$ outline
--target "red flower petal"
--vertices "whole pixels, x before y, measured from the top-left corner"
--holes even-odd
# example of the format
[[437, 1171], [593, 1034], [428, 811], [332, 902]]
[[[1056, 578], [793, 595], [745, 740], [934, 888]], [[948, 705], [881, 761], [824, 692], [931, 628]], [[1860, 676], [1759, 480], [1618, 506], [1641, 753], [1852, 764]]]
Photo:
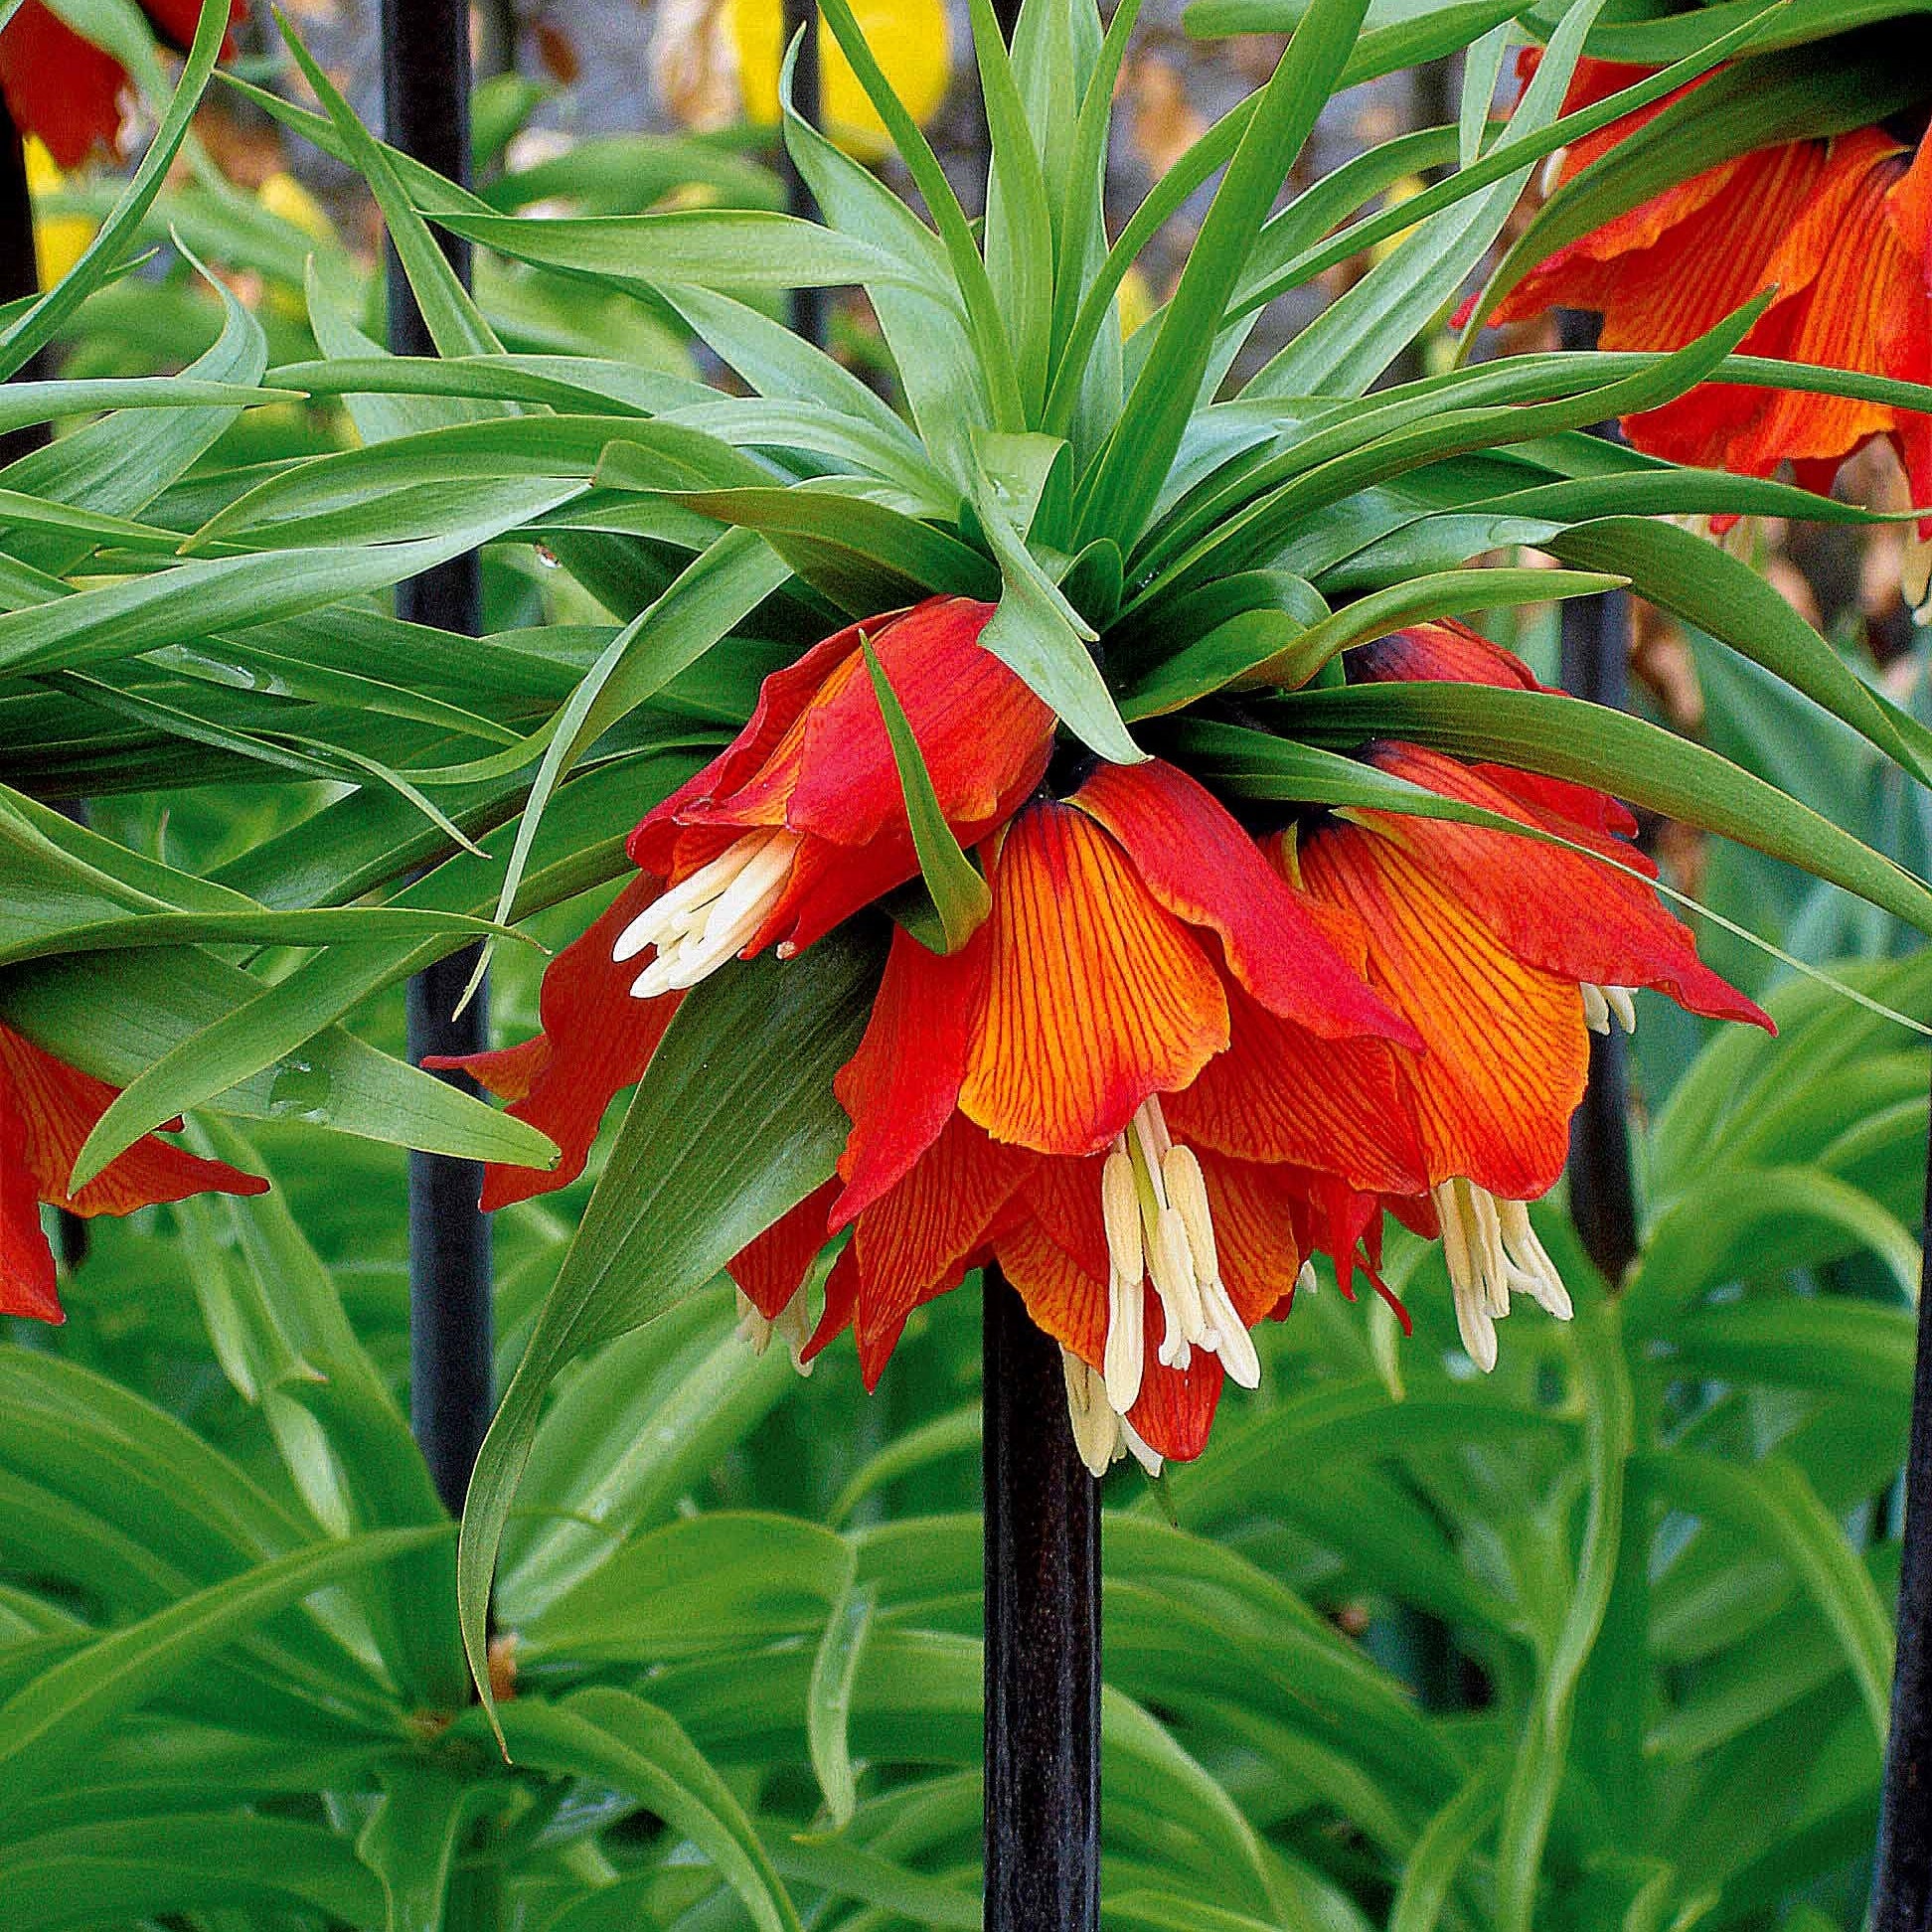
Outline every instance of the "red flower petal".
[[[741, 788], [761, 769], [795, 725], [825, 681], [857, 656], [859, 627], [855, 625], [820, 642], [797, 660], [765, 677], [752, 718], [727, 747], [650, 811], [629, 836], [628, 851], [634, 865], [660, 878], [673, 879], [695, 868], [689, 865], [674, 870], [673, 860], [686, 815]], [[782, 822], [782, 811], [772, 823]]]
[[861, 1374], [869, 1388], [875, 1385], [912, 1310], [935, 1291], [956, 1285], [967, 1263], [1035, 1159], [1026, 1152], [997, 1145], [968, 1121], [956, 1115], [902, 1181], [860, 1216], [855, 1231], [861, 1282], [857, 1331]]
[[1149, 1095], [1184, 1087], [1227, 1041], [1227, 1008], [1218, 977], [1187, 930], [1150, 892], [1113, 839], [1082, 811], [1045, 801], [1021, 814], [1008, 832], [993, 871], [993, 906], [987, 925], [988, 985], [983, 1015], [969, 1047], [958, 1104], [995, 1138], [1057, 1154], [1083, 1154], [1103, 1149]]
[[854, 1124], [838, 1166], [846, 1187], [830, 1216], [836, 1232], [898, 1182], [937, 1138], [954, 1112], [986, 967], [985, 949], [980, 936], [955, 956], [934, 955], [903, 929], [894, 928], [886, 965], [859, 1050], [835, 1078], [834, 1092]]
[[[118, 97], [129, 79], [120, 62], [77, 33], [39, 0], [27, 0], [0, 33], [0, 91], [20, 132], [41, 137], [59, 168], [70, 170], [84, 162], [96, 145], [117, 154], [120, 117]], [[143, 0], [144, 11], [162, 40], [184, 51], [192, 42], [201, 12], [194, 0]], [[236, 48], [232, 35], [223, 41], [222, 58], [233, 58]], [[245, 17], [243, 0], [234, 0], [230, 19]]]
[[1219, 935], [1229, 969], [1260, 1005], [1330, 1041], [1368, 1035], [1412, 1040], [1407, 1029], [1349, 967], [1298, 893], [1264, 858], [1246, 831], [1200, 783], [1172, 765], [1158, 760], [1135, 766], [1101, 764], [1070, 801], [1107, 827], [1132, 859], [1148, 888], [1167, 909], [1192, 925], [1209, 927]]
[[1245, 1161], [1287, 1163], [1336, 1175], [1365, 1190], [1410, 1192], [1425, 1185], [1422, 1154], [1394, 1067], [1407, 1054], [1376, 1041], [1324, 1042], [1292, 1023], [1277, 1018], [1235, 988], [1229, 988], [1230, 1047], [1209, 1061], [1192, 1085], [1164, 1101], [1169, 1126], [1176, 1139]]
[[118, 95], [129, 80], [120, 63], [77, 33], [38, 0], [27, 0], [0, 33], [0, 90], [21, 133], [40, 137], [61, 169], [69, 171], [80, 165], [97, 145], [114, 151], [120, 122]]
[[58, 1296], [55, 1261], [42, 1227], [39, 1196], [28, 1166], [26, 1124], [15, 1106], [8, 1082], [0, 1077], [0, 1314], [27, 1317], [57, 1324], [66, 1320]]
[[[1485, 828], [1413, 816], [1361, 812], [1355, 817], [1409, 853], [1442, 888], [1468, 906], [1523, 962], [1575, 982], [1658, 988], [1696, 1014], [1773, 1027], [1762, 1010], [1700, 962], [1690, 930], [1664, 909], [1650, 887], [1571, 851]], [[1477, 772], [1442, 753], [1392, 742], [1377, 749], [1371, 762], [1428, 789], [1572, 838], [1584, 829], [1528, 808]], [[1621, 858], [1612, 841], [1589, 841]]]
[[827, 1216], [839, 1187], [836, 1181], [827, 1181], [733, 1256], [726, 1268], [734, 1283], [767, 1320], [775, 1320], [796, 1294], [828, 1239]]
[[68, 1192], [73, 1166], [86, 1137], [121, 1090], [72, 1067], [5, 1027], [0, 1027], [0, 1088], [8, 1091], [21, 1134], [20, 1159], [40, 1201], [83, 1216], [130, 1213], [140, 1208], [212, 1191], [249, 1197], [267, 1192], [269, 1183], [221, 1162], [194, 1155], [151, 1134], [136, 1142], [74, 1196]]
[[[1044, 775], [1054, 726], [1053, 713], [1019, 677], [977, 641], [996, 610], [992, 604], [957, 597], [931, 599], [882, 631], [872, 629], [875, 650], [920, 747], [940, 808], [954, 826], [1004, 817]], [[871, 679], [861, 675], [814, 707], [806, 722], [801, 766], [786, 818], [789, 826], [851, 847], [905, 825], [902, 789]]]
[[849, 1242], [835, 1260], [825, 1282], [825, 1305], [818, 1325], [800, 1353], [801, 1365], [815, 1360], [831, 1342], [853, 1324], [856, 1314], [860, 1283], [856, 1250]]
[[[1108, 1308], [1104, 1231], [1101, 1224], [1098, 1167], [1085, 1162], [1044, 1161], [1024, 1191], [1030, 1199], [1043, 1184], [1056, 1193], [1057, 1205], [1073, 1217], [1090, 1211], [1092, 1241], [1082, 1236], [1071, 1249], [1054, 1238], [1049, 1222], [1036, 1213], [1019, 1214], [1003, 1225], [994, 1237], [994, 1250], [1002, 1270], [1022, 1296], [1030, 1316], [1039, 1328], [1093, 1367], [1102, 1365]], [[1094, 1243], [1098, 1245], [1098, 1268], [1094, 1266]]]
[[[1833, 143], [1829, 162], [1804, 217], [1792, 228], [1771, 266], [1785, 304], [1799, 294], [1785, 354], [1798, 361], [1874, 374], [1892, 373], [1879, 343], [1888, 318], [1901, 317], [1908, 303], [1924, 324], [1923, 263], [1909, 261], [1887, 213], [1886, 194], [1905, 174], [1900, 147], [1877, 129], [1862, 129]], [[1729, 456], [1736, 468], [1768, 472], [1779, 460], [1838, 459], [1852, 452], [1865, 437], [1892, 429], [1897, 415], [1888, 405], [1806, 393], [1778, 391]]]
[[1546, 690], [1519, 657], [1458, 621], [1443, 620], [1396, 631], [1346, 652], [1344, 660], [1350, 685], [1384, 682], [1451, 682], [1509, 689]]
[[566, 1186], [580, 1176], [606, 1109], [616, 1092], [640, 1079], [677, 1006], [676, 994], [646, 1001], [631, 998], [628, 988], [648, 959], [614, 962], [611, 949], [624, 927], [661, 893], [661, 884], [646, 877], [632, 880], [602, 915], [577, 939], [552, 959], [544, 974], [539, 1006], [544, 1032], [519, 1046], [478, 1054], [426, 1056], [425, 1067], [467, 1071], [483, 1086], [511, 1102], [508, 1112], [547, 1133], [562, 1151], [559, 1164], [550, 1170], [499, 1163], [487, 1165], [480, 1204], [488, 1211]]
[[1158, 1360], [1158, 1350], [1165, 1337], [1165, 1314], [1153, 1287], [1145, 1286], [1145, 1364], [1139, 1396], [1128, 1413], [1129, 1422], [1148, 1445], [1170, 1461], [1190, 1461], [1206, 1447], [1224, 1378], [1219, 1356], [1196, 1348], [1186, 1370], [1167, 1367]]
[[894, 757], [859, 645], [869, 635], [918, 741], [942, 811], [963, 843], [972, 844], [997, 827], [1040, 782], [1051, 751], [1053, 714], [1011, 670], [977, 643], [995, 606], [966, 598], [934, 597], [913, 608], [851, 626], [765, 681], [754, 717], [730, 747], [652, 811], [632, 835], [630, 853], [640, 868], [676, 882], [717, 856], [741, 831], [784, 826], [803, 837], [790, 879], [746, 952], [780, 941], [801, 949], [862, 906], [915, 876], [918, 868]]

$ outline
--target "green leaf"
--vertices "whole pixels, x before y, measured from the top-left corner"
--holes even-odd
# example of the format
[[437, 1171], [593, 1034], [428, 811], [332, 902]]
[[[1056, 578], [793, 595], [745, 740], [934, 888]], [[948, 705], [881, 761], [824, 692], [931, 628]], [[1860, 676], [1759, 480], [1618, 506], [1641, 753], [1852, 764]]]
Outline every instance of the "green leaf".
[[84, 1824], [18, 1841], [7, 1848], [8, 1920], [13, 1932], [42, 1932], [163, 1920], [192, 1912], [211, 1924], [225, 1909], [264, 1917], [296, 1910], [346, 1924], [373, 1925], [383, 1914], [382, 1889], [339, 1835], [320, 1826], [266, 1816], [201, 1815], [189, 1811]]
[[[0, 1017], [50, 1050], [113, 1084], [129, 1084], [178, 1043], [260, 994], [262, 983], [203, 950], [183, 947], [128, 953], [101, 952], [36, 964], [0, 977]], [[368, 1138], [474, 1159], [547, 1167], [556, 1161], [555, 1147], [540, 1131], [374, 1047], [338, 1027], [329, 1027], [222, 1093], [218, 1102], [226, 1112], [259, 1117], [304, 1119]]]
[[[0, 393], [0, 434], [70, 415], [106, 410], [171, 410], [199, 406], [221, 408], [227, 420], [232, 411], [267, 403], [304, 401], [307, 392], [295, 386], [255, 386], [184, 376], [172, 377], [48, 380], [11, 382]], [[9, 511], [0, 508], [0, 522], [8, 521]], [[10, 482], [15, 480], [11, 466], [7, 472]]]
[[1615, 1303], [1607, 1301], [1582, 1312], [1570, 1331], [1575, 1339], [1584, 1420], [1584, 1465], [1588, 1498], [1576, 1572], [1504, 1796], [1496, 1858], [1499, 1925], [1511, 1932], [1531, 1932], [1544, 1847], [1566, 1767], [1578, 1686], [1604, 1620], [1623, 1535], [1624, 1471], [1634, 1449], [1634, 1405]]
[[959, 952], [983, 923], [991, 908], [991, 895], [987, 884], [962, 851], [938, 801], [921, 749], [872, 642], [861, 637], [866, 664], [893, 754], [920, 871], [940, 919], [947, 953]]
[[997, 502], [983, 471], [975, 476], [974, 509], [1000, 565], [1003, 584], [998, 608], [979, 638], [980, 645], [1009, 665], [1095, 753], [1115, 763], [1137, 763], [1147, 756], [1134, 744], [1086, 644], [1094, 634], [1040, 565]]
[[1129, 549], [1145, 527], [1195, 407], [1212, 348], [1251, 250], [1287, 171], [1332, 93], [1366, 13], [1368, 0], [1314, 0], [1247, 123], [1194, 246], [1155, 343], [1104, 450], [1079, 490], [1079, 535], [1111, 535]]
[[919, 127], [897, 97], [846, 0], [821, 0], [821, 18], [829, 25], [854, 74], [890, 136], [936, 227], [978, 350], [997, 428], [1016, 431], [1029, 427], [1010, 337], [992, 284], [951, 182]]
[[0, 1792], [10, 1806], [29, 1798], [47, 1778], [65, 1773], [102, 1727], [175, 1682], [183, 1673], [255, 1627], [263, 1619], [319, 1589], [432, 1542], [440, 1530], [390, 1530], [302, 1549], [201, 1590], [135, 1624], [113, 1631], [50, 1670], [0, 1704]]
[[1758, 572], [1690, 533], [1651, 518], [1622, 517], [1582, 524], [1547, 541], [1552, 554], [1582, 566], [1624, 570], [1643, 596], [1735, 649], [1832, 713], [1926, 784], [1932, 784], [1932, 729], [1859, 679], [1847, 663]]
[[1671, 1503], [1688, 1513], [1741, 1526], [1769, 1539], [1822, 1611], [1845, 1653], [1878, 1741], [1888, 1732], [1893, 1644], [1890, 1622], [1870, 1575], [1800, 1469], [1778, 1456], [1751, 1467], [1728, 1463], [1707, 1453], [1676, 1449], [1643, 1457], [1643, 1471]]
[[916, 285], [919, 277], [907, 264], [850, 235], [789, 216], [761, 211], [705, 209], [659, 214], [593, 217], [533, 217], [434, 213], [438, 226], [507, 256], [547, 268], [590, 276], [633, 290], [667, 284], [746, 291], [853, 285], [891, 280]]
[[[945, 533], [877, 502], [828, 489], [758, 487], [676, 492], [674, 500], [705, 515], [756, 531], [808, 580], [857, 618], [876, 616], [935, 592], [986, 597], [995, 589], [995, 572], [984, 557]], [[600, 480], [623, 480], [630, 472], [629, 459], [615, 451], [600, 473]]]
[[442, 1932], [454, 1860], [476, 1818], [505, 1801], [506, 1786], [463, 1776], [430, 1764], [398, 1757], [377, 1771], [383, 1794], [355, 1839], [357, 1854], [381, 1880], [386, 1902], [388, 1932]]
[[1131, 718], [1174, 709], [1218, 688], [1270, 685], [1293, 689], [1304, 686], [1344, 650], [1409, 625], [1497, 609], [1590, 595], [1623, 586], [1625, 578], [1605, 574], [1525, 568], [1451, 570], [1417, 577], [1361, 598], [1282, 641], [1285, 625], [1279, 621], [1220, 627], [1161, 667], [1124, 710]]
[[370, 135], [329, 79], [284, 21], [284, 40], [296, 64], [328, 115], [350, 165], [363, 175], [382, 212], [390, 242], [395, 249], [429, 334], [440, 355], [499, 354], [503, 347], [417, 213], [385, 148]]
[[815, 1656], [808, 1696], [807, 1729], [811, 1758], [835, 1831], [843, 1831], [852, 1821], [857, 1807], [857, 1788], [850, 1750], [848, 1729], [853, 1690], [877, 1602], [877, 1589], [871, 1585], [846, 1590], [834, 1606]]
[[1400, 1882], [1388, 1918], [1388, 1932], [1434, 1932], [1440, 1922], [1453, 1885], [1495, 1818], [1502, 1796], [1505, 1760], [1493, 1757], [1426, 1826], [1403, 1863]]
[[759, 1932], [802, 1932], [799, 1917], [752, 1824], [726, 1785], [669, 1713], [622, 1690], [595, 1688], [581, 1690], [556, 1706], [520, 1699], [502, 1706], [502, 1725], [508, 1748], [519, 1761], [568, 1777], [584, 1778], [628, 1795], [691, 1839], [735, 1892]]
[[1009, 327], [1025, 421], [1037, 421], [1044, 401], [1052, 321], [1054, 242], [1046, 179], [1027, 110], [999, 23], [988, 0], [971, 0], [970, 15], [991, 148], [985, 224], [985, 265], [996, 308]]
[[190, 641], [232, 624], [246, 626], [306, 613], [332, 602], [382, 589], [486, 543], [572, 496], [581, 485], [536, 480], [521, 487], [502, 511], [478, 523], [415, 542], [377, 544], [365, 549], [267, 554], [191, 563], [150, 575], [88, 588], [35, 606], [0, 614], [0, 674], [125, 659], [164, 644]]
[[[1526, 157], [1515, 171], [1490, 188], [1428, 218], [1355, 285], [1328, 306], [1246, 386], [1243, 396], [1362, 395], [1440, 310], [1488, 253], [1527, 185], [1531, 165]], [[1574, 65], [1603, 0], [1583, 0], [1567, 9], [1534, 76], [1512, 115], [1511, 136], [1520, 139], [1556, 119]]]
[[486, 1708], [494, 1708], [487, 1690], [486, 1619], [491, 1572], [548, 1386], [560, 1368], [584, 1348], [647, 1322], [705, 1284], [740, 1249], [829, 1175], [848, 1124], [832, 1093], [832, 1077], [857, 1047], [877, 967], [875, 950], [842, 930], [782, 965], [768, 958], [725, 968], [686, 996], [637, 1090], [598, 1186], [480, 1453], [465, 1510], [459, 1565], [459, 1594], [466, 1646]]

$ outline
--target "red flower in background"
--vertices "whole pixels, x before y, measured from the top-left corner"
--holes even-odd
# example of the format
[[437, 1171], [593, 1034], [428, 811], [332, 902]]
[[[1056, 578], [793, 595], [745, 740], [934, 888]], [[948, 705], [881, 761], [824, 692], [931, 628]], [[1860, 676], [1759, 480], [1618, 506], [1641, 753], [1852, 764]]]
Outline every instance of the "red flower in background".
[[139, 1208], [210, 1191], [246, 1196], [266, 1192], [269, 1183], [217, 1161], [198, 1157], [151, 1134], [136, 1142], [76, 1194], [69, 1193], [69, 1178], [82, 1143], [120, 1090], [74, 1068], [4, 1026], [0, 1026], [0, 1312], [58, 1323], [64, 1319], [57, 1291], [55, 1263], [40, 1221], [42, 1204], [84, 1216], [131, 1213]]
[[[1932, 137], [1913, 150], [1874, 126], [1830, 139], [1806, 139], [1759, 148], [1690, 177], [1567, 244], [1525, 276], [1491, 318], [1502, 324], [1560, 305], [1601, 312], [1605, 350], [1672, 350], [1682, 348], [1766, 288], [1778, 294], [1739, 347], [1744, 353], [1922, 383], [1932, 381]], [[1624, 422], [1636, 447], [1677, 461], [1764, 476], [1788, 459], [1806, 486], [1828, 490], [1839, 463], [1874, 436], [1889, 439], [1904, 466], [1915, 505], [1932, 505], [1932, 417], [1890, 405], [1718, 383]], [[1562, 154], [1555, 178], [1566, 181], [1690, 89], [1686, 88], [1580, 141]], [[1637, 81], [1651, 71], [1585, 59], [1572, 79], [1563, 111], [1573, 111]]]
[[[62, 170], [78, 167], [96, 146], [117, 152], [120, 118], [119, 97], [130, 79], [117, 59], [79, 34], [40, 0], [26, 0], [0, 33], [0, 93], [19, 132], [42, 140]], [[142, 0], [142, 8], [158, 37], [182, 49], [191, 42], [202, 10], [193, 0]], [[230, 18], [245, 12], [244, 0], [235, 0]], [[225, 43], [224, 55], [233, 55], [233, 43]]]
[[971, 844], [1004, 820], [1041, 781], [1052, 746], [1051, 711], [977, 641], [995, 606], [963, 598], [936, 597], [839, 632], [765, 680], [755, 714], [733, 742], [643, 819], [628, 847], [641, 872], [608, 911], [547, 969], [542, 996], [543, 1033], [515, 1047], [470, 1056], [429, 1058], [425, 1065], [466, 1070], [559, 1144], [564, 1157], [553, 1171], [493, 1165], [487, 1172], [482, 1205], [492, 1208], [566, 1185], [580, 1174], [609, 1099], [640, 1077], [684, 991], [727, 960], [774, 946], [787, 957], [919, 871], [896, 767], [860, 645], [869, 638], [918, 740], [939, 804], [961, 840]]

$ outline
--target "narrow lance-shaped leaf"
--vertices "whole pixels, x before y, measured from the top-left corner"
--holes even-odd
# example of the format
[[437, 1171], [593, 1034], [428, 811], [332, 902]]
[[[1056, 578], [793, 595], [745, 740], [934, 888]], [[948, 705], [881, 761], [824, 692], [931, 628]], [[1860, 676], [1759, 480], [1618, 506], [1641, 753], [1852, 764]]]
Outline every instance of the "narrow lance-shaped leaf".
[[1113, 535], [1129, 546], [1140, 534], [1181, 441], [1234, 289], [1290, 160], [1299, 151], [1331, 94], [1367, 11], [1368, 0], [1314, 0], [1253, 113], [1188, 260], [1157, 341], [1093, 473], [1082, 484], [1079, 528], [1083, 535]]
[[1016, 431], [1029, 426], [1009, 334], [969, 225], [948, 177], [922, 132], [895, 93], [868, 42], [847, 0], [821, 0], [821, 12], [872, 105], [886, 128], [936, 225], [981, 357], [997, 427]]
[[635, 1094], [605, 1169], [480, 1453], [464, 1514], [457, 1582], [465, 1645], [481, 1698], [494, 1717], [487, 1663], [487, 1607], [497, 1551], [550, 1382], [567, 1361], [594, 1342], [642, 1325], [713, 1278], [736, 1252], [830, 1174], [848, 1123], [832, 1092], [832, 1077], [857, 1047], [878, 966], [875, 949], [844, 929], [782, 965], [768, 957], [725, 969], [687, 994]]
[[861, 640], [865, 659], [897, 769], [919, 867], [940, 921], [947, 953], [959, 952], [983, 922], [991, 908], [990, 888], [961, 849], [939, 803], [919, 745], [870, 638]]

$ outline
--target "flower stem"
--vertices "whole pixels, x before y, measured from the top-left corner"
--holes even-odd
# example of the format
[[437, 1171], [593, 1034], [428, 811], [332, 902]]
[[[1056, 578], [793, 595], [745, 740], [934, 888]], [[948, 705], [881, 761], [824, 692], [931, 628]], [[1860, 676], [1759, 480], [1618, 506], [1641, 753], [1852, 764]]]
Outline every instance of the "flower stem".
[[1907, 1447], [1902, 1557], [1896, 1612], [1897, 1643], [1889, 1732], [1882, 1776], [1879, 1829], [1869, 1926], [1872, 1932], [1921, 1932], [1932, 1923], [1932, 1151], [1929, 1147], [1915, 1366]]
[[[786, 48], [801, 31], [803, 35], [793, 75], [793, 106], [811, 127], [823, 130], [821, 33], [817, 0], [783, 0], [783, 37]], [[822, 350], [828, 339], [827, 290], [816, 287], [802, 287], [790, 291], [790, 320], [793, 333]], [[820, 218], [816, 201], [781, 138], [778, 167], [786, 189], [787, 212], [797, 218], [815, 221]]]
[[1034, 1325], [1017, 1291], [990, 1265], [984, 1287], [985, 1669], [985, 1844], [987, 1932], [1090, 1932], [1098, 1925], [1100, 1782], [1100, 1515], [1097, 1487], [1080, 1462], [1073, 1440], [1057, 1344]]
[[[0, 96], [0, 304], [34, 296], [40, 291], [32, 204], [27, 178], [23, 139]], [[4, 467], [48, 442], [50, 433], [46, 424], [31, 424], [0, 435], [0, 467]], [[45, 374], [43, 351], [19, 370], [17, 379], [31, 381]]]
[[[1626, 1038], [1613, 1026], [1607, 1035], [1591, 1035], [1589, 1076], [1584, 1098], [1573, 1119], [1568, 1167], [1570, 1210], [1583, 1246], [1614, 1293], [1639, 1250], [1629, 1132]], [[1571, 695], [1617, 710], [1627, 704], [1630, 607], [1627, 593], [1614, 591], [1561, 604], [1561, 679]], [[1600, 326], [1595, 315], [1563, 310], [1559, 321], [1564, 350], [1595, 349]], [[1616, 423], [1605, 423], [1596, 432], [1617, 439]]]
[[[412, 1421], [439, 1495], [453, 1514], [459, 1513], [492, 1407], [491, 1244], [489, 1224], [478, 1208], [482, 1169], [475, 1163], [412, 1151], [408, 1179]], [[469, 12], [465, 0], [384, 0], [382, 11], [386, 125], [390, 142], [461, 185], [469, 181]], [[475, 949], [468, 948], [418, 973], [408, 986], [408, 1057], [476, 1052], [487, 1045], [487, 1002], [481, 989], [460, 1015], [455, 1008], [476, 966]], [[402, 584], [396, 597], [399, 617], [467, 637], [479, 634], [481, 611], [479, 559], [471, 553]], [[398, 355], [432, 356], [436, 348], [393, 249], [388, 261], [389, 343]], [[442, 235], [439, 243], [466, 284], [470, 278], [469, 244]], [[464, 1075], [440, 1075], [475, 1092]]]

